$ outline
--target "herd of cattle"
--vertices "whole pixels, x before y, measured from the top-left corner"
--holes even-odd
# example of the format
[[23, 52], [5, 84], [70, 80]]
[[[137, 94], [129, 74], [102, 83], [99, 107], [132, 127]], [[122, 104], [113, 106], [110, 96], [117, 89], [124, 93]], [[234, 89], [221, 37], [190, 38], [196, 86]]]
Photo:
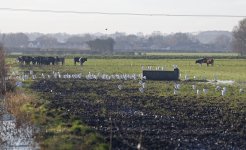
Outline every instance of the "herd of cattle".
[[[57, 57], [59, 56], [54, 57], [48, 56], [50, 57], [41, 56], [37, 56], [33, 57], [29, 56], [20, 56], [16, 59], [20, 64], [31, 65], [29, 64], [36, 65], [55, 65], [59, 64], [64, 65], [65, 61], [65, 57]], [[75, 66], [77, 62], [78, 63], [81, 65], [83, 65], [84, 62], [87, 61], [87, 58], [79, 57], [75, 57], [73, 58], [74, 64]]]
[[[29, 56], [20, 56], [18, 57], [17, 58], [17, 62], [22, 63], [20, 64], [31, 65], [29, 64], [38, 65], [53, 65], [57, 64], [56, 65], [60, 63], [62, 65], [64, 65], [65, 61], [65, 57], [57, 57], [59, 56], [54, 57], [48, 56], [50, 57], [41, 56], [37, 56], [33, 57]], [[205, 58], [198, 59], [194, 62], [202, 65], [202, 63], [206, 63], [208, 67], [209, 65], [209, 64], [213, 66], [214, 62], [214, 60], [213, 58], [203, 57]], [[75, 57], [73, 58], [74, 64], [75, 66], [77, 62], [78, 63], [81, 65], [83, 65], [84, 62], [87, 61], [87, 58], [79, 57]]]

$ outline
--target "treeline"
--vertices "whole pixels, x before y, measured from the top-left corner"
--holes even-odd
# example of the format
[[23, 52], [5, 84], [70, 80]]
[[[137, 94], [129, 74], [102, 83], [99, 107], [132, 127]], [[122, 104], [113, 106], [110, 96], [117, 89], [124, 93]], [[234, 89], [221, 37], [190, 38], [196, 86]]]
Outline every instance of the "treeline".
[[41, 50], [54, 49], [73, 49], [84, 50], [101, 51], [110, 53], [114, 51], [117, 52], [128, 52], [145, 51], [149, 52], [158, 51], [199, 51], [208, 52], [231, 51], [231, 45], [232, 37], [230, 32], [222, 31], [208, 31], [195, 34], [187, 33], [183, 33], [163, 34], [159, 32], [155, 32], [149, 35], [145, 35], [141, 33], [135, 34], [116, 33], [108, 35], [100, 34], [89, 34], [73, 35], [62, 33], [52, 34], [30, 33], [16, 33], [0, 34], [0, 42], [4, 43], [4, 46], [8, 48], [37, 48]]

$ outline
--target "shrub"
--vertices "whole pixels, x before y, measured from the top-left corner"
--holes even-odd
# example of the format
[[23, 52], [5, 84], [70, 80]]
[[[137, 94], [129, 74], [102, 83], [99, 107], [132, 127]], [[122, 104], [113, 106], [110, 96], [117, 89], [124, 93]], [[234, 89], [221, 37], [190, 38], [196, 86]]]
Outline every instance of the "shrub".
[[7, 73], [5, 63], [5, 57], [3, 45], [0, 43], [0, 96], [5, 95], [6, 91], [6, 87], [5, 78]]

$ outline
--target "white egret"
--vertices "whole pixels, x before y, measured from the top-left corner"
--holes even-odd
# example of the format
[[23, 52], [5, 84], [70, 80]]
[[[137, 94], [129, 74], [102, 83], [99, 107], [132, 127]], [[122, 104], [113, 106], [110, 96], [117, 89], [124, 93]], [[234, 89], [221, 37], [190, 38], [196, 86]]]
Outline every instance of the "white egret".
[[140, 87], [139, 90], [141, 93], [144, 93], [144, 88]]
[[200, 96], [200, 90], [198, 88], [196, 92], [198, 96], [199, 94]]
[[195, 90], [196, 89], [196, 85], [192, 85], [192, 89]]
[[208, 89], [203, 89], [203, 93], [206, 94], [208, 93]]
[[121, 90], [122, 90], [122, 85], [118, 85], [118, 89]]

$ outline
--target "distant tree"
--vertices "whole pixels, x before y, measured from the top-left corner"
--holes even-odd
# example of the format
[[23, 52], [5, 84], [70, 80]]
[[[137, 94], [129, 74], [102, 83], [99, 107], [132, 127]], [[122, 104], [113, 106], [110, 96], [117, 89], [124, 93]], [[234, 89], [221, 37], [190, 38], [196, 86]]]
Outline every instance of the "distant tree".
[[44, 35], [39, 37], [35, 40], [40, 44], [40, 46], [43, 48], [54, 48], [58, 43], [57, 39], [53, 37]]
[[115, 41], [111, 38], [107, 38], [109, 39], [97, 39], [89, 41], [87, 43], [91, 49], [92, 50], [93, 50], [103, 53], [112, 53], [114, 48]]
[[68, 38], [66, 42], [68, 43], [66, 44], [79, 45], [86, 43], [88, 41], [92, 40], [92, 37], [88, 34], [86, 34], [82, 36], [76, 36], [78, 35], [72, 36], [69, 38]]
[[12, 33], [10, 34], [4, 34], [3, 42], [6, 47], [26, 47], [28, 45], [29, 39], [27, 35], [23, 33], [16, 33], [12, 34]]
[[169, 35], [164, 38], [165, 44], [166, 45], [172, 49], [174, 50], [178, 50], [182, 51], [184, 50], [188, 51], [189, 50], [193, 50], [197, 48], [198, 47], [199, 47], [200, 42], [197, 40], [193, 38], [189, 34], [185, 33], [174, 33], [176, 34]]
[[246, 18], [240, 21], [239, 22], [238, 26], [235, 26], [233, 30], [233, 50], [241, 55], [241, 56], [246, 54]]
[[213, 43], [217, 51], [224, 51], [222, 50], [226, 51], [231, 50], [231, 38], [225, 35], [221, 35], [216, 38], [215, 39]]

